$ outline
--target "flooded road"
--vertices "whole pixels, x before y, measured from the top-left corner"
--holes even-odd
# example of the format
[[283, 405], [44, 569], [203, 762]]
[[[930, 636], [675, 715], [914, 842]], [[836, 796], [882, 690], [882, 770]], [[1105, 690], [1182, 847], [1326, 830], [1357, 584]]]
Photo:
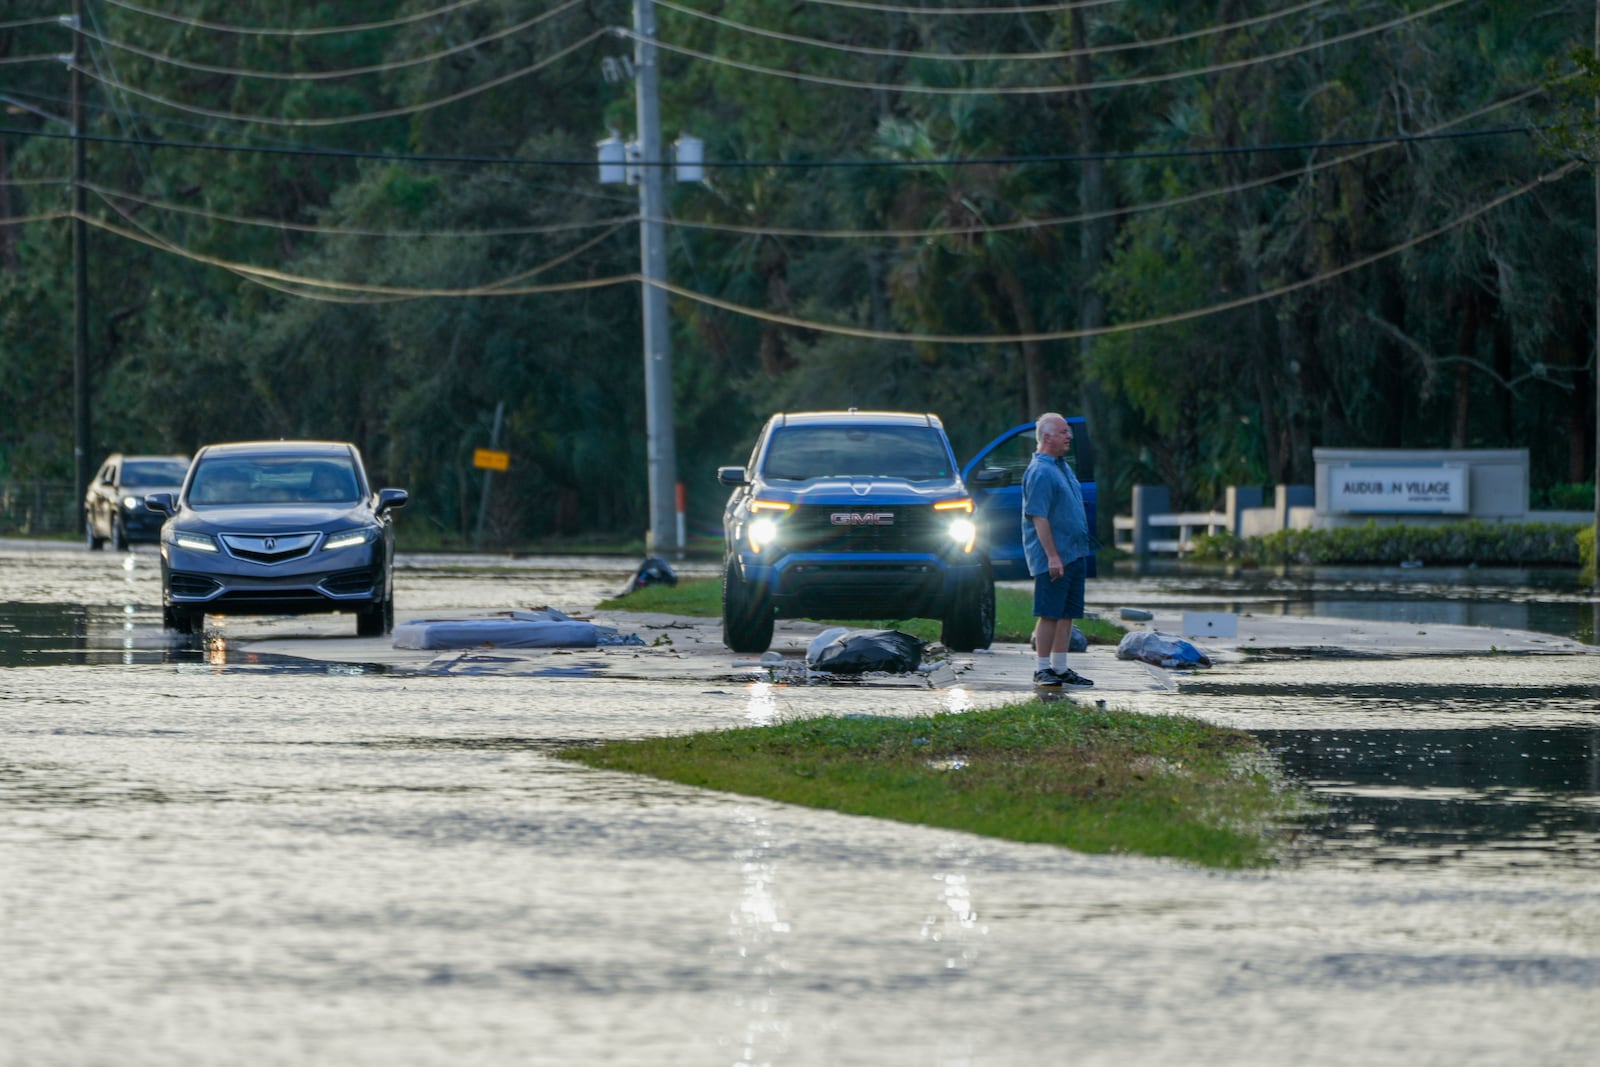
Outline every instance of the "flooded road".
[[[1128, 696], [1128, 707], [1203, 717], [1256, 730], [1328, 806], [1301, 828], [1279, 869], [1231, 876], [1137, 858], [1092, 856], [802, 809], [566, 765], [548, 753], [573, 741], [725, 727], [798, 714], [892, 714], [960, 709], [1017, 695], [948, 689], [838, 689], [596, 676], [574, 655], [570, 672], [543, 677], [410, 674], [355, 664], [280, 660], [169, 639], [159, 627], [157, 557], [5, 542], [0, 556], [0, 1064], [547, 1064], [1501, 1063], [1590, 1064], [1600, 1040], [1600, 662], [1576, 656], [1287, 660], [1268, 657], [1187, 678], [1178, 692]], [[400, 618], [461, 605], [585, 609], [623, 587], [635, 561], [406, 558], [397, 580]], [[1095, 604], [1170, 602], [1195, 591], [1177, 578], [1091, 582]], [[1249, 612], [1307, 600], [1286, 588], [1197, 592]], [[1498, 602], [1543, 597], [1582, 616], [1581, 597], [1529, 588]]]

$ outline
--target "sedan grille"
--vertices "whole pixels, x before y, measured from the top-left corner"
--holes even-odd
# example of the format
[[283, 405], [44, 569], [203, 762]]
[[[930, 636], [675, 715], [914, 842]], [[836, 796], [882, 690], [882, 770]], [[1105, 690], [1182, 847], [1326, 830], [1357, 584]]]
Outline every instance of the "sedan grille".
[[220, 588], [220, 583], [207, 576], [175, 572], [170, 575], [169, 587], [172, 594], [176, 596], [199, 598], [209, 596]]
[[347, 596], [364, 595], [370, 593], [375, 582], [371, 570], [351, 570], [336, 573], [323, 580], [319, 585], [326, 593], [336, 596]]
[[297, 533], [293, 534], [258, 535], [226, 534], [221, 536], [221, 540], [230, 555], [238, 559], [269, 565], [275, 565], [302, 558], [310, 554], [318, 542], [321, 535], [314, 533]]

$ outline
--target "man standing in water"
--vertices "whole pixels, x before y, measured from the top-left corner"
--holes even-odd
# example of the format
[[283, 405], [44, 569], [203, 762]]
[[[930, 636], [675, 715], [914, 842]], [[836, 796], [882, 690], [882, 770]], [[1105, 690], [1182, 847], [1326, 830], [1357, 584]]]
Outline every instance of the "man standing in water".
[[1036, 422], [1037, 449], [1025, 473], [1022, 488], [1022, 540], [1030, 574], [1034, 577], [1034, 614], [1037, 618], [1033, 641], [1038, 661], [1033, 682], [1041, 687], [1092, 686], [1093, 682], [1066, 666], [1074, 619], [1083, 616], [1087, 558], [1094, 548], [1088, 527], [1080, 483], [1064, 458], [1073, 441], [1072, 429], [1064, 417], [1054, 412], [1042, 414]]

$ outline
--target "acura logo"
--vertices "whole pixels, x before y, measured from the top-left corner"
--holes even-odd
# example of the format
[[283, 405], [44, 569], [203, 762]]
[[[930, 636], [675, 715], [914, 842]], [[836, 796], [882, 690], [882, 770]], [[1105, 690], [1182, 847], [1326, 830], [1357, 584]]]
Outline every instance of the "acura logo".
[[263, 544], [266, 551], [274, 551], [278, 545], [275, 537], [268, 537], [264, 539]]
[[894, 524], [894, 513], [890, 512], [835, 512], [830, 515], [831, 525], [842, 526], [890, 526]]

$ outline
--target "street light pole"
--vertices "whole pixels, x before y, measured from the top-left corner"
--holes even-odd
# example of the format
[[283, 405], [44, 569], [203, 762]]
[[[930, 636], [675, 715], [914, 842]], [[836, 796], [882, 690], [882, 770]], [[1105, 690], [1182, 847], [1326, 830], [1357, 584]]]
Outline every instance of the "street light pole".
[[84, 81], [79, 62], [79, 44], [81, 40], [82, 0], [74, 0], [73, 11], [74, 37], [70, 83], [73, 172], [72, 205], [74, 218], [72, 232], [74, 291], [74, 459], [75, 493], [78, 499], [78, 521], [80, 528], [84, 525], [83, 493], [90, 479], [90, 434], [91, 428], [88, 314], [86, 199], [86, 169], [83, 97]]
[[681, 556], [683, 548], [676, 523], [676, 470], [673, 397], [667, 293], [663, 286], [667, 279], [664, 233], [663, 157], [658, 102], [658, 72], [654, 40], [656, 33], [652, 0], [635, 0], [635, 73], [639, 166], [644, 361], [650, 526], [647, 536], [647, 550]]

